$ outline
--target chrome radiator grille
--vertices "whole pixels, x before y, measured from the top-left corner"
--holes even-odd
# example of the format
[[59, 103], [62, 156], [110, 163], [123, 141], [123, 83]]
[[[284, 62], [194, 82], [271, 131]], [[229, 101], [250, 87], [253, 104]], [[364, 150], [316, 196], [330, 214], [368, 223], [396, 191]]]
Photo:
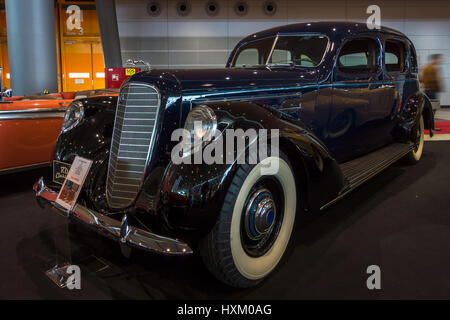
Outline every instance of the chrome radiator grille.
[[106, 190], [107, 200], [110, 207], [115, 208], [123, 208], [132, 204], [138, 193], [144, 178], [145, 169], [153, 144], [157, 117], [160, 104], [160, 97], [158, 91], [153, 87], [145, 84], [135, 83], [130, 83], [122, 87], [118, 100], [111, 146]]

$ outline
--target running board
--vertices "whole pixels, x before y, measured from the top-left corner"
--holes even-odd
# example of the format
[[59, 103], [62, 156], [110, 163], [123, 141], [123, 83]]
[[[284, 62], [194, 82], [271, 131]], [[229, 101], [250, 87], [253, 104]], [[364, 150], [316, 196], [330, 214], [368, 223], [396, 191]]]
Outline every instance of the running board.
[[322, 210], [333, 204], [342, 198], [347, 194], [403, 157], [413, 149], [413, 144], [394, 143], [363, 156], [347, 162], [340, 164], [340, 168], [344, 176], [348, 183], [348, 186], [342, 191], [340, 195], [320, 208]]

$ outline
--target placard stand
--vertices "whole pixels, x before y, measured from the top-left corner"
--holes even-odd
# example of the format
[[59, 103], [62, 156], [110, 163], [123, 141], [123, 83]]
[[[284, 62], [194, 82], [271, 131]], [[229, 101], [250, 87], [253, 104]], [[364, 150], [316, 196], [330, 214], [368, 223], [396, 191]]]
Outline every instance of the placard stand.
[[68, 219], [65, 216], [65, 225], [63, 229], [57, 227], [53, 228], [52, 234], [54, 242], [55, 248], [55, 259], [56, 263], [53, 267], [45, 272], [46, 276], [50, 278], [58, 287], [63, 288], [67, 287], [67, 281], [70, 276], [67, 272], [67, 268], [72, 264], [72, 254], [70, 242], [69, 223]]
[[[69, 267], [73, 264], [71, 245], [70, 241], [69, 218], [69, 214], [74, 208], [88, 173], [92, 164], [91, 160], [76, 156], [70, 168], [54, 204], [59, 206], [63, 216], [66, 218], [64, 232], [58, 235], [56, 231], [54, 232], [55, 254], [56, 264], [50, 269], [46, 271], [46, 274], [58, 287], [63, 288], [67, 286], [67, 282], [71, 275], [67, 271]], [[102, 260], [90, 254], [87, 258], [92, 256], [99, 267], [94, 272], [101, 271], [109, 267]], [[57, 227], [53, 230], [61, 230]], [[87, 259], [79, 259], [80, 262]]]
[[88, 274], [92, 275], [100, 273], [109, 268], [109, 264], [103, 259], [98, 257], [91, 252], [87, 252], [78, 249], [77, 245], [72, 243], [70, 239], [71, 232], [70, 228], [70, 220], [64, 215], [59, 212], [58, 213], [64, 217], [65, 223], [64, 227], [54, 219], [49, 223], [54, 226], [51, 233], [53, 238], [55, 254], [54, 255], [54, 264], [49, 270], [45, 271], [47, 277], [60, 288], [64, 288], [67, 287], [67, 282], [71, 274], [67, 273], [68, 266], [77, 265], [80, 267], [83, 274]]

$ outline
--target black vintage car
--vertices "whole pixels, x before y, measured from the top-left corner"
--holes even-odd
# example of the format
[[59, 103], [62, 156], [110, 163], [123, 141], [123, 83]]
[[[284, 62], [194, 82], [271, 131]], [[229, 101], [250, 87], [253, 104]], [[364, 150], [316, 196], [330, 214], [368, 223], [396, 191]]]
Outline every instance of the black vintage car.
[[[67, 112], [63, 131], [58, 140], [55, 153], [55, 166], [70, 165], [76, 156], [92, 159], [93, 163], [75, 208], [67, 211], [56, 205], [54, 201], [62, 183], [53, 177], [43, 177], [34, 187], [40, 204], [46, 203], [91, 226], [101, 233], [119, 241], [123, 253], [128, 255], [132, 246], [164, 254], [185, 255], [198, 249], [208, 269], [219, 279], [232, 286], [247, 287], [255, 285], [273, 271], [284, 254], [298, 215], [323, 210], [396, 161], [415, 163], [422, 157], [425, 128], [433, 135], [434, 121], [429, 99], [419, 90], [417, 61], [414, 46], [404, 34], [388, 28], [369, 30], [365, 24], [335, 22], [329, 23], [303, 23], [274, 28], [253, 34], [240, 41], [231, 54], [225, 68], [209, 70], [151, 70], [138, 73], [123, 84], [119, 96], [94, 97], [73, 102]], [[256, 161], [190, 164], [173, 162], [173, 149], [180, 143], [171, 139], [173, 131], [180, 128], [201, 136], [215, 136], [208, 142], [184, 143], [184, 157], [203, 150], [219, 136], [227, 136], [231, 129], [253, 130], [267, 129], [272, 138], [276, 133], [279, 151], [263, 159], [249, 151], [256, 139], [245, 139], [245, 158]], [[277, 171], [266, 175], [262, 168], [277, 163]], [[201, 130], [195, 129], [195, 121], [201, 121]]]

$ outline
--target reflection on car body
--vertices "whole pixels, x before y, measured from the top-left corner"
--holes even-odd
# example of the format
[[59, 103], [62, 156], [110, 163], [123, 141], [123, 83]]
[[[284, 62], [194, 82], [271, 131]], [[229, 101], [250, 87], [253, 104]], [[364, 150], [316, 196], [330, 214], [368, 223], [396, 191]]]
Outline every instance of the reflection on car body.
[[108, 95], [115, 94], [117, 90], [105, 89], [95, 90], [73, 92], [66, 92], [55, 94], [50, 94], [26, 96], [18, 96], [6, 98], [0, 102], [0, 174], [42, 166], [46, 166], [50, 164], [53, 154], [56, 141], [60, 131], [66, 109], [74, 99], [85, 98], [98, 95]]
[[[124, 254], [130, 246], [166, 254], [187, 254], [198, 248], [208, 269], [223, 282], [238, 287], [254, 286], [273, 271], [281, 259], [289, 242], [296, 217], [301, 213], [323, 210], [399, 159], [412, 163], [419, 161], [423, 148], [423, 129], [429, 129], [433, 134], [434, 124], [430, 101], [419, 89], [414, 45], [406, 36], [392, 29], [368, 30], [365, 25], [354, 23], [332, 22], [328, 23], [305, 23], [283, 26], [255, 33], [241, 40], [232, 52], [224, 69], [198, 70], [151, 70], [136, 74], [123, 84], [119, 97], [84, 99], [74, 110], [83, 108], [84, 113], [77, 123], [58, 137], [55, 159], [70, 164], [77, 155], [94, 161], [74, 210], [68, 215], [86, 223], [101, 233], [119, 241]], [[280, 155], [257, 160], [255, 164], [174, 164], [171, 160], [171, 151], [176, 143], [169, 138], [176, 128], [193, 128], [192, 119], [201, 119], [204, 126], [203, 134], [221, 133], [226, 136], [229, 129], [276, 129], [279, 133]], [[43, 177], [35, 186], [38, 198], [51, 204], [61, 186], [52, 182], [52, 177]], [[279, 170], [271, 175], [260, 174], [265, 161], [279, 164]]]

